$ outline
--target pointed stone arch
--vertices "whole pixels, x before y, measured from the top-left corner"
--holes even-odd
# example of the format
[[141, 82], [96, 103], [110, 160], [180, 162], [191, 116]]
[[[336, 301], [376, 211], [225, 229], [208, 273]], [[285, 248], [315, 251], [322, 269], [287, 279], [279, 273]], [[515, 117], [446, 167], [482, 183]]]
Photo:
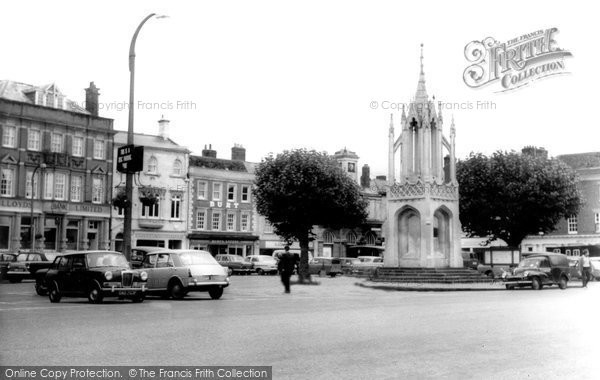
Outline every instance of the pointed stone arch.
[[416, 258], [420, 256], [421, 250], [421, 237], [422, 233], [421, 228], [421, 215], [418, 210], [410, 206], [406, 206], [398, 210], [396, 219], [398, 242], [398, 252], [399, 258]]
[[452, 224], [453, 216], [451, 210], [444, 206], [439, 206], [434, 213], [432, 222], [433, 226], [433, 250], [435, 255], [442, 256], [447, 259], [449, 259], [452, 251], [452, 235], [453, 237]]

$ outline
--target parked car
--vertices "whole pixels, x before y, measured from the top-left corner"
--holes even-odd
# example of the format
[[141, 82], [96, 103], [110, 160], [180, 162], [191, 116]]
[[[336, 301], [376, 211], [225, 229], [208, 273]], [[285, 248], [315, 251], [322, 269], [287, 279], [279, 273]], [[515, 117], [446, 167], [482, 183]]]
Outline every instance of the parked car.
[[345, 258], [339, 258], [341, 266], [342, 272], [344, 274], [351, 274], [355, 264], [360, 263], [360, 260], [357, 258], [343, 257]]
[[0, 253], [0, 280], [2, 280], [6, 278], [8, 268], [8, 264], [12, 262], [16, 261], [17, 254], [13, 253]]
[[355, 263], [354, 262], [352, 272], [354, 274], [361, 274], [370, 272], [375, 271], [377, 267], [383, 266], [383, 258], [376, 256], [360, 256], [357, 259], [360, 261]]
[[130, 264], [132, 268], [140, 268], [145, 257], [147, 253], [165, 249], [165, 248], [150, 246], [139, 246], [137, 247], [132, 247], [131, 250]]
[[277, 264], [277, 260], [271, 256], [265, 255], [251, 255], [246, 257], [246, 261], [253, 264], [253, 267], [256, 273], [260, 275], [267, 274], [276, 274], [278, 271]]
[[530, 255], [523, 259], [514, 270], [512, 275], [506, 275], [504, 279], [506, 288], [511, 289], [518, 287], [531, 286], [533, 290], [538, 290], [545, 286], [558, 285], [560, 289], [565, 289], [568, 283], [573, 277], [577, 275], [577, 270], [569, 265], [569, 260], [566, 255], [555, 253], [542, 253]]
[[163, 249], [157, 251], [149, 252], [144, 259], [142, 267], [148, 274], [148, 292], [161, 294], [176, 299], [182, 299], [189, 291], [207, 291], [212, 299], [219, 299], [222, 295], [224, 290], [229, 284], [228, 269], [220, 265], [209, 252], [200, 250]]
[[34, 288], [37, 294], [41, 296], [47, 295], [48, 291], [48, 286], [45, 279], [46, 278], [46, 274], [50, 269], [52, 267], [58, 265], [58, 261], [61, 260], [62, 255], [58, 255], [60, 256], [56, 256], [54, 260], [48, 267], [36, 270], [34, 274], [35, 284]]
[[334, 278], [337, 275], [342, 273], [341, 263], [339, 258], [324, 257], [317, 257], [309, 261], [309, 274], [324, 274]]
[[56, 258], [49, 268], [41, 281], [47, 288], [49, 298], [52, 303], [60, 302], [62, 297], [87, 297], [90, 303], [102, 303], [104, 297], [112, 296], [122, 298], [129, 298], [134, 302], [143, 302], [146, 291], [146, 281], [148, 277], [146, 271], [132, 270], [124, 255], [118, 252], [106, 251], [78, 251], [80, 252], [68, 253]]
[[244, 259], [242, 256], [229, 254], [221, 254], [215, 256], [216, 261], [222, 266], [228, 268], [228, 273], [230, 276], [235, 273], [248, 274], [253, 273], [254, 269], [253, 264], [246, 261]]
[[16, 283], [20, 282], [24, 279], [34, 279], [35, 272], [39, 269], [46, 268], [50, 266], [56, 255], [55, 254], [36, 252], [30, 252], [26, 253], [19, 253], [14, 261], [9, 263], [7, 269], [7, 278], [12, 283]]

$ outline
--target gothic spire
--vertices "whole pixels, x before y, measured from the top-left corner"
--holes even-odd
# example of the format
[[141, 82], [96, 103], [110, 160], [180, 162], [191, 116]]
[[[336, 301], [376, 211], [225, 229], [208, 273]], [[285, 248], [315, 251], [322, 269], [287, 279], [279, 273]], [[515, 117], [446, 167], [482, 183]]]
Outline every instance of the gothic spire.
[[425, 82], [425, 78], [423, 66], [423, 43], [421, 43], [420, 69], [420, 73], [419, 78], [418, 85], [415, 97], [415, 101], [419, 103], [423, 103], [427, 102], [428, 96], [426, 91]]

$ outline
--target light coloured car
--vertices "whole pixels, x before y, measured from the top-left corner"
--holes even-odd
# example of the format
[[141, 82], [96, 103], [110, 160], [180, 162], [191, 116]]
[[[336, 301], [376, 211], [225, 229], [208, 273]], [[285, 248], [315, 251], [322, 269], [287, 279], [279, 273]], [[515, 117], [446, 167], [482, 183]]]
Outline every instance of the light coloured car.
[[591, 257], [590, 260], [592, 268], [592, 278], [597, 281], [600, 281], [600, 257]]
[[156, 293], [169, 296], [175, 299], [181, 299], [191, 291], [207, 291], [212, 299], [218, 299], [222, 296], [224, 288], [229, 287], [229, 277], [227, 268], [220, 265], [209, 252], [200, 250], [175, 250], [164, 249], [146, 253], [141, 268], [148, 273], [147, 290], [149, 294]]
[[360, 256], [356, 258], [360, 261], [353, 264], [352, 271], [353, 274], [362, 274], [366, 273], [373, 272], [379, 267], [383, 267], [383, 258], [378, 256]]
[[253, 264], [254, 269], [258, 275], [268, 274], [276, 274], [278, 270], [277, 265], [277, 260], [271, 256], [265, 255], [251, 255], [246, 257], [246, 261]]

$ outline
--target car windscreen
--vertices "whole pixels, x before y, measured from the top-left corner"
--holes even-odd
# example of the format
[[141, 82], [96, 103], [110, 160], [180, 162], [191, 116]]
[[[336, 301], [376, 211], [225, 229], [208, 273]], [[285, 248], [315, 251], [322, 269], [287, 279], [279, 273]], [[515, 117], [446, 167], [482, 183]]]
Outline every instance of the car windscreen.
[[244, 261], [243, 257], [239, 256], [235, 255], [237, 256], [231, 256], [229, 257], [230, 261], [235, 262], [244, 262]]
[[521, 268], [539, 268], [541, 264], [544, 260], [544, 258], [539, 257], [537, 258], [529, 258], [524, 260], [519, 263], [518, 267]]
[[26, 253], [22, 253], [24, 254], [19, 254], [16, 259], [17, 263], [18, 262], [28, 261], [28, 254]]
[[129, 268], [129, 264], [126, 259], [124, 255], [116, 253], [106, 252], [99, 252], [97, 253], [90, 253], [86, 255], [87, 264], [89, 268], [112, 267], [124, 267]]
[[219, 265], [217, 261], [213, 257], [210, 253], [200, 252], [185, 252], [183, 253], [179, 253], [178, 255], [181, 262], [183, 266], [196, 265]]

